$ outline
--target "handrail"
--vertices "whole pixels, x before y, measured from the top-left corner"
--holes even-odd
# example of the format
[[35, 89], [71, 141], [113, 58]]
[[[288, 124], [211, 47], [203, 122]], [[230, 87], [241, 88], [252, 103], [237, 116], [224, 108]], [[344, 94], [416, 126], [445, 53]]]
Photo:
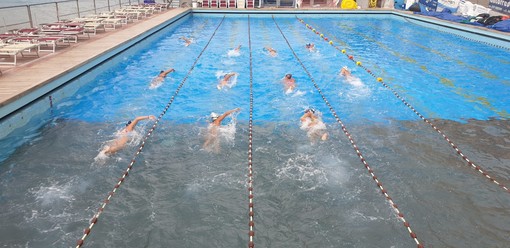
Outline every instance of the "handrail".
[[[3, 15], [0, 19], [0, 33], [6, 32], [12, 29], [29, 27], [32, 28], [36, 27], [39, 23], [51, 22], [49, 20], [59, 21], [61, 17], [67, 17], [76, 15], [78, 18], [91, 12], [97, 13], [106, 10], [112, 11], [112, 9], [121, 8], [126, 5], [139, 4], [144, 0], [108, 0], [105, 6], [96, 6], [96, 0], [59, 0], [50, 2], [22, 5], [17, 5], [2, 7], [0, 7], [0, 12], [3, 12], [12, 10], [18, 13], [26, 12], [23, 14]], [[75, 6], [70, 8], [63, 8], [61, 4], [68, 4], [71, 3], [75, 3]], [[45, 20], [38, 21], [36, 17], [40, 17], [43, 16]], [[46, 10], [40, 10], [41, 6], [46, 6]], [[94, 5], [92, 9], [89, 8], [90, 5]], [[67, 10], [72, 9], [69, 14]], [[87, 7], [83, 9], [80, 7]]]
[[77, 2], [80, 0], [64, 0], [62, 1], [55, 1], [51, 2], [39, 3], [23, 5], [17, 5], [4, 7], [0, 7], [0, 11], [2, 9], [12, 8], [15, 8], [31, 6], [45, 5], [68, 2]]

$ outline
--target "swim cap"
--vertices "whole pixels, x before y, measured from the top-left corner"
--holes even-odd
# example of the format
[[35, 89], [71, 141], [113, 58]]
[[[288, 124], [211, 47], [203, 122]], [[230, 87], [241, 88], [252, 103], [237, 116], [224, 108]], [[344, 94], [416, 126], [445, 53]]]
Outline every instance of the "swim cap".
[[311, 108], [309, 108], [305, 110], [305, 113], [310, 112], [312, 112], [314, 114], [315, 113], [315, 109]]
[[132, 122], [133, 121], [129, 121], [126, 123], [126, 127], [130, 125]]
[[288, 78], [291, 78], [292, 76], [293, 75], [289, 73], [289, 74], [284, 75]]
[[218, 118], [219, 116], [217, 113], [213, 112], [211, 112], [210, 116], [212, 120], [214, 120]]

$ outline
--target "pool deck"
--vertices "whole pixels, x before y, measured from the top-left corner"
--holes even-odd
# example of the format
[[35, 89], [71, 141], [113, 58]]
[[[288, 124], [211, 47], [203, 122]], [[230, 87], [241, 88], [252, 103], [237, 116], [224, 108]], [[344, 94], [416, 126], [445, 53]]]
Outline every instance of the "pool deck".
[[[73, 44], [69, 47], [60, 48], [54, 53], [41, 52], [41, 58], [27, 57], [22, 57], [18, 56], [18, 65], [14, 66], [1, 66], [2, 75], [0, 75], [0, 109], [24, 97], [50, 83], [63, 74], [73, 71], [79, 68], [87, 62], [96, 58], [119, 46], [121, 44], [131, 40], [142, 34], [148, 30], [155, 27], [184, 12], [189, 11], [187, 8], [170, 9], [161, 13], [157, 13], [147, 18], [116, 29], [92, 35], [90, 39], [82, 39], [77, 43]], [[36, 99], [22, 99], [29, 102]]]
[[[169, 20], [190, 10], [190, 8], [174, 8], [163, 12], [155, 14], [145, 19], [127, 25], [117, 29], [92, 35], [90, 39], [82, 40], [68, 47], [62, 48], [58, 48], [55, 53], [42, 52], [43, 56], [39, 58], [21, 58], [18, 56], [18, 66], [0, 66], [1, 75], [0, 76], [0, 119], [51, 91], [56, 85], [49, 85], [58, 79], [71, 72], [79, 71], [85, 64], [98, 58], [119, 47], [123, 44], [139, 37], [147, 31], [165, 23]], [[235, 12], [256, 12], [273, 11], [283, 13], [291, 12], [306, 13], [311, 11], [323, 11], [340, 12], [343, 10], [327, 8], [297, 9], [290, 8], [286, 9], [278, 8], [264, 8], [262, 9], [235, 9]], [[386, 9], [373, 9], [369, 12], [374, 12], [399, 13], [403, 15], [413, 15], [411, 12]], [[227, 9], [206, 9], [198, 8], [197, 12], [209, 12], [220, 13]], [[489, 31], [485, 30], [479, 30], [483, 32], [501, 33], [497, 35], [507, 36], [508, 34], [496, 31]], [[438, 19], [420, 16], [436, 22], [445, 22]], [[479, 27], [467, 27], [469, 28], [480, 29]], [[452, 24], [459, 25], [457, 22]]]

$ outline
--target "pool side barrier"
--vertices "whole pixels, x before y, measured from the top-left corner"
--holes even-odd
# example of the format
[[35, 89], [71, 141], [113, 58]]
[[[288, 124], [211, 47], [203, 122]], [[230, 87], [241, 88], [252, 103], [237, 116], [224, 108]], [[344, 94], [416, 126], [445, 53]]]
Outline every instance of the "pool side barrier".
[[[387, 190], [384, 188], [382, 183], [375, 174], [373, 170], [363, 156], [360, 150], [356, 144], [354, 140], [332, 106], [326, 98], [317, 84], [310, 73], [294, 51], [285, 35], [283, 33], [273, 16], [273, 20], [286, 42], [292, 52], [294, 56], [300, 64], [307, 75], [308, 75], [314, 86], [319, 93], [326, 104], [337, 121], [341, 126], [342, 130], [349, 140], [357, 155], [368, 171], [374, 181], [376, 182], [377, 186], [390, 204], [390, 205], [396, 213], [399, 219], [403, 221], [404, 225], [409, 233], [411, 238], [414, 240], [418, 248], [422, 248], [424, 247], [417, 238], [416, 233], [412, 230], [408, 221], [404, 218], [404, 214], [400, 210], [397, 205], [389, 195]], [[315, 33], [320, 35], [327, 42], [327, 37], [315, 30]], [[306, 26], [313, 31], [311, 26]]]
[[[369, 69], [363, 65], [362, 65], [361, 61], [355, 61], [353, 55], [347, 54], [346, 50], [342, 49], [330, 42], [331, 46], [340, 51], [347, 56], [350, 61], [356, 62], [357, 65], [362, 68], [373, 77], [386, 88], [392, 92], [401, 102], [409, 108], [421, 119], [428, 124], [445, 139], [456, 152], [463, 160], [467, 162], [468, 166], [477, 171], [492, 182], [497, 185], [508, 193], [510, 193], [510, 188], [509, 188], [495, 179], [494, 177], [490, 175], [478, 165], [471, 161], [458, 147], [448, 136], [429, 120], [420, 113], [410, 104], [393, 89], [384, 82], [383, 78], [377, 76]], [[320, 34], [321, 33], [307, 23], [302, 19], [296, 16], [296, 18], [299, 22], [303, 24], [309, 29], [316, 34]], [[326, 37], [321, 34], [324, 41], [328, 41]]]

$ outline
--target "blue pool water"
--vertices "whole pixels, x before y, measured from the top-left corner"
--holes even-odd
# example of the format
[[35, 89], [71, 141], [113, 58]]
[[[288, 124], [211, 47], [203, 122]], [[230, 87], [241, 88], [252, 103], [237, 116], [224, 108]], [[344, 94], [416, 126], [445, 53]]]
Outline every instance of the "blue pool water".
[[[140, 156], [131, 174], [107, 208], [85, 243], [91, 247], [197, 247], [205, 245], [216, 247], [245, 247], [247, 243], [248, 218], [246, 185], [250, 83], [250, 41], [253, 55], [254, 126], [255, 244], [260, 247], [409, 247], [416, 245], [365, 169], [306, 72], [292, 52], [292, 48], [354, 138], [369, 163], [426, 247], [504, 247], [509, 241], [510, 195], [470, 168], [438, 134], [373, 77], [290, 15], [275, 18], [285, 38], [269, 15], [250, 16], [250, 38], [247, 15], [227, 16], [206, 49], [201, 53], [224, 16], [195, 14], [176, 27], [168, 27], [155, 42], [145, 43], [135, 54], [121, 54], [122, 62], [102, 64], [106, 69], [72, 96], [61, 100], [49, 111], [32, 122], [46, 125], [31, 124], [2, 141], [2, 146], [17, 148], [6, 153], [0, 167], [0, 205], [3, 210], [0, 228], [0, 243], [10, 247], [72, 247], [101, 202], [123, 172], [152, 122], [142, 121], [127, 148], [99, 163], [94, 159], [103, 145], [129, 120], [141, 115], [159, 115], [176, 91], [198, 56], [202, 55]], [[510, 174], [509, 139], [510, 51], [433, 30], [390, 16], [298, 16], [317, 29], [394, 89], [422, 114], [450, 136], [469, 157], [501, 182], [509, 184]], [[242, 112], [226, 122], [236, 126], [221, 143], [221, 153], [210, 153], [202, 149], [210, 112], [220, 113], [238, 107]], [[321, 113], [330, 135], [328, 141], [311, 145], [298, 120], [307, 107], [313, 107]], [[219, 76], [231, 71], [240, 73], [234, 86], [219, 91], [216, 87]], [[292, 73], [297, 85], [296, 91], [286, 95], [280, 80], [287, 73]], [[150, 89], [150, 82], [160, 70], [175, 68], [158, 88]], [[359, 80], [347, 82], [338, 73], [346, 65]], [[240, 56], [228, 56], [228, 51], [242, 44]], [[272, 58], [264, 49], [267, 45], [278, 51], [278, 56]], [[185, 48], [181, 36], [192, 37], [193, 43]], [[317, 52], [310, 52], [303, 46], [314, 42]]]
[[[506, 72], [510, 67], [509, 51], [469, 41], [453, 35], [434, 36], [431, 30], [396, 21], [381, 23], [382, 18], [351, 18], [311, 18], [307, 20], [339, 42], [338, 46], [347, 50], [377, 75], [383, 77], [388, 84], [400, 93], [419, 110], [428, 117], [460, 121], [471, 119], [486, 120], [492, 118], [500, 119], [509, 117], [510, 106], [507, 97], [509, 93], [510, 77]], [[183, 53], [183, 47], [176, 45], [176, 38], [184, 34], [195, 38], [195, 47], [203, 47], [219, 20], [198, 17], [191, 20], [198, 27], [188, 30], [184, 29], [183, 34], [172, 33], [136, 54], [137, 59], [126, 58], [125, 62], [111, 67], [109, 72], [97, 77], [98, 84], [91, 84], [79, 93], [80, 104], [74, 104], [63, 111], [71, 116], [88, 121], [123, 120], [132, 116], [132, 105], [139, 105], [137, 115], [160, 108], [168, 101], [168, 95], [174, 92], [201, 49]], [[363, 118], [373, 121], [381, 121], [385, 119], [412, 120], [415, 116], [404, 109], [400, 111], [402, 103], [380, 85], [369, 75], [328, 44], [290, 17], [281, 20], [284, 31], [288, 29], [290, 42], [317, 82], [331, 97], [339, 109], [352, 109], [353, 104], [364, 110]], [[218, 35], [223, 42], [213, 42], [200, 61], [187, 84], [193, 94], [205, 96], [193, 104], [191, 110], [186, 105], [176, 104], [176, 108], [184, 107], [189, 116], [175, 121], [195, 122], [197, 118], [210, 112], [202, 103], [221, 96], [223, 92], [213, 91], [217, 73], [235, 71], [239, 73], [237, 88], [228, 92], [235, 99], [248, 98], [249, 71], [247, 45], [247, 21], [245, 17], [229, 18]], [[280, 100], [266, 98], [269, 92], [280, 91], [278, 81], [286, 73], [292, 73], [298, 82], [302, 97], [291, 95], [288, 99], [299, 101], [296, 111], [311, 105], [320, 105], [323, 99], [309, 96], [316, 93], [306, 74], [291, 53], [283, 39], [276, 40], [270, 35], [279, 34], [274, 24], [254, 18], [253, 22], [254, 74], [253, 80], [256, 86], [255, 97], [265, 100], [263, 104]], [[155, 90], [147, 89], [147, 83], [162, 69], [178, 66], [177, 71], [165, 82], [165, 86]], [[290, 117], [273, 108], [258, 108], [253, 117], [258, 121], [273, 121]], [[360, 85], [346, 84], [337, 73], [342, 66], [348, 66], [361, 81]], [[276, 59], [268, 59], [263, 50], [263, 46], [271, 46], [280, 52]], [[243, 53], [238, 57], [228, 57], [226, 52], [243, 43]], [[316, 43], [318, 52], [310, 54], [302, 47], [309, 42]], [[95, 111], [74, 116], [76, 111], [82, 111], [94, 106]], [[349, 118], [350, 111], [346, 111], [346, 120], [356, 122], [358, 118]], [[102, 101], [89, 101], [88, 96], [99, 97]], [[239, 119], [246, 120], [247, 112], [243, 111]], [[233, 105], [225, 103], [222, 107]], [[395, 22], [401, 25], [397, 29]], [[176, 113], [185, 110], [176, 109]], [[146, 100], [150, 95], [151, 101]]]

